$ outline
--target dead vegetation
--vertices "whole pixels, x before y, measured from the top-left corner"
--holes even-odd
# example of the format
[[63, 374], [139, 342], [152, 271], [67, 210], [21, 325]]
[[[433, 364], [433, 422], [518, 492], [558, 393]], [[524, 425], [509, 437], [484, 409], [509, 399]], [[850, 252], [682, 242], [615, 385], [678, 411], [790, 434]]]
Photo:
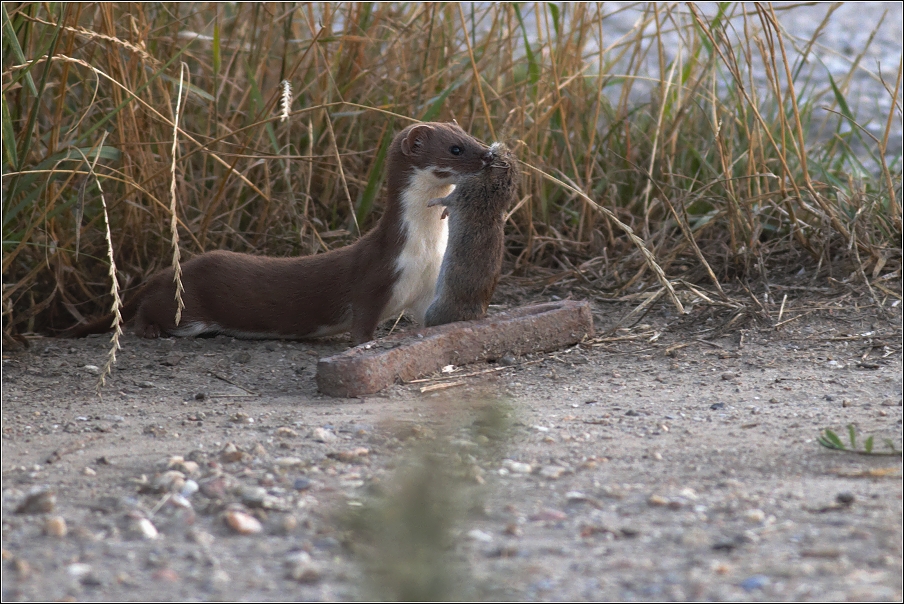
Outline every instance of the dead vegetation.
[[[529, 171], [507, 224], [508, 280], [564, 286], [597, 299], [669, 300], [680, 309], [684, 298], [741, 313], [775, 315], [782, 298], [770, 285], [805, 276], [808, 285], [859, 291], [878, 304], [901, 297], [901, 150], [888, 148], [894, 122], [901, 120], [901, 72], [875, 71], [891, 98], [891, 109], [878, 130], [859, 125], [846, 99], [853, 73], [871, 68], [855, 57], [846, 78], [811, 78], [805, 66], [833, 9], [811, 39], [796, 39], [779, 25], [774, 7], [729, 4], [708, 15], [694, 5], [639, 4], [613, 10], [603, 5], [307, 4], [3, 4], [3, 319], [5, 336], [57, 330], [106, 310], [149, 274], [184, 257], [219, 248], [271, 255], [311, 254], [349, 243], [378, 219], [384, 163], [392, 135], [413, 120], [456, 120], [482, 140], [509, 139]], [[614, 10], [634, 10], [638, 23], [628, 34], [615, 38], [606, 29]]]

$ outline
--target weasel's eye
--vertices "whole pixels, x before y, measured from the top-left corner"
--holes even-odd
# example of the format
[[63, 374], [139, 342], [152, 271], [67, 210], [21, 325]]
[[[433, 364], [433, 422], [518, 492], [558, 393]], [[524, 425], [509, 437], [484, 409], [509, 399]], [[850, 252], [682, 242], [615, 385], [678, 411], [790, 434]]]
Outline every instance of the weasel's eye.
[[450, 152], [454, 155], [457, 156], [462, 154], [463, 152], [462, 148], [456, 145], [455, 145], [450, 148]]

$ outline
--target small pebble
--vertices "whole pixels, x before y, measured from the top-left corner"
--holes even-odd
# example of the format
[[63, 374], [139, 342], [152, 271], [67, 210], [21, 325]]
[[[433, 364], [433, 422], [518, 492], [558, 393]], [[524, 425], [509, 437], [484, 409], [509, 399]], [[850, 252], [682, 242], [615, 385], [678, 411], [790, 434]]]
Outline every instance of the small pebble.
[[266, 489], [262, 487], [248, 486], [241, 487], [240, 497], [243, 504], [249, 507], [254, 508], [264, 507], [264, 505], [268, 497]]
[[680, 496], [692, 501], [695, 501], [699, 498], [695, 490], [689, 487], [686, 487], [679, 492]]
[[280, 457], [273, 461], [274, 470], [283, 470], [300, 466], [303, 466], [305, 463], [303, 459], [296, 457]]
[[186, 534], [189, 540], [203, 547], [208, 547], [212, 545], [214, 541], [214, 536], [207, 532], [197, 528], [191, 527]]
[[668, 506], [670, 502], [667, 498], [663, 497], [664, 496], [653, 494], [648, 499], [648, 504], [655, 506]]
[[234, 423], [246, 424], [250, 424], [254, 423], [254, 419], [247, 414], [242, 412], [236, 412], [230, 416], [230, 421]]
[[837, 503], [844, 506], [848, 506], [852, 505], [855, 501], [855, 497], [852, 493], [848, 492], [841, 492], [836, 495], [836, 499]]
[[60, 516], [54, 516], [47, 519], [43, 527], [44, 533], [50, 536], [61, 538], [66, 536], [68, 531], [66, 522], [64, 518]]
[[179, 582], [180, 578], [176, 571], [168, 567], [159, 569], [152, 574], [152, 579], [156, 581], [162, 581], [170, 583], [174, 583]]
[[337, 441], [338, 437], [335, 433], [330, 430], [320, 427], [313, 429], [311, 433], [311, 438], [317, 442], [326, 443]]
[[294, 580], [303, 583], [312, 583], [320, 580], [322, 573], [318, 565], [314, 563], [310, 555], [305, 551], [289, 553], [285, 558], [286, 578]]
[[199, 484], [200, 492], [206, 497], [212, 499], [225, 499], [228, 486], [228, 479], [224, 476], [218, 476], [210, 479], [204, 480]]
[[310, 488], [312, 483], [309, 479], [305, 478], [296, 478], [293, 483], [293, 488], [298, 491], [302, 491], [306, 490]]
[[520, 462], [508, 459], [503, 461], [503, 467], [513, 473], [518, 474], [528, 474], [532, 473], [533, 469], [531, 465], [527, 463]]
[[754, 575], [740, 583], [740, 587], [746, 591], [751, 591], [765, 587], [769, 582], [769, 578], [762, 575]]
[[276, 429], [275, 434], [276, 436], [285, 438], [296, 437], [298, 436], [298, 432], [291, 428], [283, 426]]
[[567, 514], [558, 510], [552, 509], [544, 509], [528, 518], [532, 521], [561, 521], [568, 518]]
[[550, 466], [545, 466], [539, 471], [539, 475], [550, 480], [556, 480], [565, 473], [567, 469], [561, 466], [549, 465]]
[[192, 509], [191, 502], [179, 493], [172, 493], [167, 500], [167, 504], [184, 510], [188, 510]]
[[55, 493], [48, 487], [35, 487], [29, 491], [25, 499], [16, 509], [16, 513], [23, 514], [31, 514], [50, 513], [55, 509], [56, 501]]
[[67, 574], [73, 579], [80, 580], [88, 575], [92, 570], [91, 565], [84, 563], [72, 563], [67, 566], [66, 569]]
[[260, 522], [252, 516], [243, 512], [235, 510], [227, 510], [224, 515], [225, 521], [229, 527], [237, 533], [244, 535], [248, 535], [261, 533], [263, 528]]
[[220, 568], [214, 570], [210, 578], [210, 584], [213, 589], [224, 589], [231, 581], [231, 576], [224, 570]]
[[711, 411], [712, 410], [717, 410], [724, 409], [725, 407], [725, 403], [721, 402], [719, 403], [715, 403], [710, 406]]
[[744, 517], [747, 521], [751, 522], [756, 523], [762, 522], [765, 518], [765, 514], [762, 510], [758, 509], [751, 509], [744, 512]]
[[96, 473], [97, 474], [95, 470], [89, 467], [85, 467], [82, 471], [82, 474], [86, 476], [91, 477], [96, 476]]
[[31, 575], [32, 569], [30, 564], [25, 560], [21, 558], [15, 558], [12, 563], [13, 568], [20, 577], [21, 578], [26, 578]]
[[176, 470], [181, 472], [185, 475], [195, 475], [199, 473], [200, 467], [198, 463], [190, 460], [186, 460], [181, 456], [173, 456], [168, 460], [167, 469]]
[[220, 460], [224, 463], [232, 463], [240, 461], [244, 458], [245, 454], [244, 452], [239, 450], [235, 444], [230, 442], [226, 444], [220, 453]]
[[493, 539], [492, 535], [486, 532], [479, 529], [473, 529], [468, 531], [467, 535], [471, 540], [487, 543], [491, 542]]
[[154, 540], [159, 537], [159, 533], [155, 526], [149, 519], [142, 517], [134, 519], [134, 527], [136, 531], [141, 537], [142, 539], [149, 540]]
[[358, 447], [353, 449], [339, 452], [330, 453], [326, 456], [336, 460], [347, 463], [362, 457], [365, 457], [369, 455], [369, 449], [362, 447]]
[[176, 470], [169, 470], [156, 476], [153, 482], [152, 488], [159, 492], [180, 492], [184, 487], [186, 482], [184, 473]]
[[501, 365], [506, 366], [513, 366], [517, 364], [517, 359], [513, 355], [509, 354], [505, 354], [499, 361]]
[[186, 498], [190, 497], [199, 490], [199, 485], [195, 480], [189, 479], [185, 481], [185, 484], [180, 492], [181, 496], [186, 497]]
[[290, 514], [286, 514], [280, 519], [278, 527], [280, 532], [287, 535], [293, 533], [298, 527], [299, 522], [296, 516]]

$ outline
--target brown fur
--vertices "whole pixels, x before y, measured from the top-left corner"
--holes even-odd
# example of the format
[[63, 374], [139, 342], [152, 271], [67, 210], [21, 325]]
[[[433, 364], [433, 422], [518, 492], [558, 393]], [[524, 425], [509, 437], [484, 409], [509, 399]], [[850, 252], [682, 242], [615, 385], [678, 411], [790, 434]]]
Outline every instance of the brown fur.
[[431, 201], [429, 205], [444, 204], [449, 216], [449, 240], [437, 284], [436, 295], [426, 314], [425, 325], [430, 326], [476, 319], [484, 317], [500, 276], [504, 246], [504, 211], [515, 197], [520, 179], [515, 157], [503, 144], [491, 146], [496, 155], [494, 161], [482, 171], [465, 177], [448, 197]]
[[[354, 244], [319, 255], [287, 258], [264, 257], [219, 250], [198, 256], [182, 264], [183, 300], [185, 305], [179, 327], [175, 325], [176, 302], [172, 268], [156, 273], [123, 309], [123, 320], [134, 320], [136, 333], [144, 337], [222, 333], [243, 337], [306, 338], [350, 331], [355, 344], [370, 340], [388, 304], [399, 275], [395, 262], [410, 235], [403, 221], [402, 196], [417, 170], [425, 170], [452, 185], [464, 175], [481, 170], [492, 159], [487, 147], [463, 131], [457, 124], [429, 123], [410, 126], [397, 135], [389, 147], [386, 208], [377, 226]], [[72, 328], [64, 335], [78, 337], [111, 330], [113, 318], [111, 314], [89, 323]]]

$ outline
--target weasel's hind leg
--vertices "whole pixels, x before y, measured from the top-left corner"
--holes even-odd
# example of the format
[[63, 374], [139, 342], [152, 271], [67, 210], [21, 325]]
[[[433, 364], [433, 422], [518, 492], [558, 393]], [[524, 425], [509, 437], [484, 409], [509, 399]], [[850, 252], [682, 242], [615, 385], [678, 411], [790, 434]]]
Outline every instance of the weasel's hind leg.
[[139, 308], [135, 320], [134, 332], [141, 338], [154, 339], [159, 338], [164, 332], [159, 323], [147, 316], [146, 308]]

